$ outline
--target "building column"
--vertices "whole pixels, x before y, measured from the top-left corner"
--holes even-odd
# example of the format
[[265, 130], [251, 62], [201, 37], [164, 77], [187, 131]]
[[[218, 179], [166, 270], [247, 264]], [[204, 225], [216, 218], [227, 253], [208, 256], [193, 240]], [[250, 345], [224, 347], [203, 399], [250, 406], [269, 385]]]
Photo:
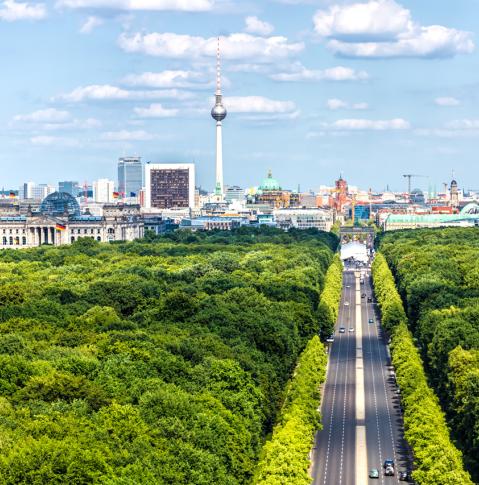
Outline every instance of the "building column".
[[37, 227], [36, 230], [36, 245], [39, 246], [41, 245], [42, 241], [41, 227]]

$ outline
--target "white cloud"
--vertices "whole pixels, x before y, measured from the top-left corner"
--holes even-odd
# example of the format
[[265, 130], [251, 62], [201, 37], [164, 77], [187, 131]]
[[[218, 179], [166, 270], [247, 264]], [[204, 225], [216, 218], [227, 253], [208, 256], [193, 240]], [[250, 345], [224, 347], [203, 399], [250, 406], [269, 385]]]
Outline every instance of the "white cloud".
[[477, 119], [463, 119], [461, 120], [455, 120], [448, 123], [447, 123], [446, 127], [450, 129], [459, 130], [475, 130], [479, 129], [479, 120]]
[[119, 131], [105, 132], [101, 135], [101, 139], [108, 141], [148, 141], [154, 139], [154, 135], [143, 130], [136, 130], [132, 131], [124, 130]]
[[269, 121], [293, 119], [297, 118], [300, 113], [295, 103], [291, 101], [285, 101], [275, 100], [261, 96], [247, 96], [241, 97], [226, 97], [224, 103], [229, 113], [238, 113], [248, 116], [243, 116], [243, 118], [254, 120]]
[[231, 112], [242, 113], [286, 113], [295, 111], [296, 107], [295, 103], [291, 101], [279, 101], [260, 96], [246, 96], [244, 97], [229, 97], [225, 99], [225, 104], [227, 105], [227, 109]]
[[352, 105], [352, 109], [357, 110], [365, 110], [369, 109], [369, 107], [368, 103], [364, 102], [359, 102], [361, 103], [355, 103]]
[[246, 32], [259, 35], [264, 36], [270, 35], [274, 30], [273, 25], [265, 21], [261, 21], [258, 17], [254, 16], [248, 16], [245, 20], [245, 28]]
[[67, 122], [71, 120], [71, 114], [67, 111], [63, 111], [52, 108], [47, 108], [49, 109], [40, 110], [24, 115], [17, 115], [12, 119], [16, 122], [39, 123], [63, 123]]
[[313, 18], [316, 33], [324, 37], [331, 37], [354, 41], [359, 38], [363, 40], [393, 40], [400, 34], [410, 29], [412, 24], [410, 12], [391, 0], [379, 0], [366, 3], [358, 3], [343, 6], [335, 5], [324, 11], [318, 11]]
[[53, 99], [69, 102], [79, 102], [91, 100], [149, 100], [166, 98], [171, 99], [183, 100], [193, 98], [192, 94], [174, 89], [164, 90], [140, 91], [128, 90], [110, 85], [88, 85], [90, 86], [79, 87], [68, 93], [60, 95]]
[[80, 29], [80, 33], [87, 34], [91, 33], [95, 28], [101, 26], [104, 22], [101, 18], [94, 16], [89, 16], [85, 22]]
[[393, 130], [405, 130], [410, 129], [410, 123], [404, 119], [398, 118], [397, 119], [385, 120], [354, 119], [344, 119], [338, 120], [330, 124], [325, 124], [323, 127], [335, 130], [347, 130], [354, 131], [371, 130], [376, 131]]
[[94, 8], [115, 10], [136, 11], [144, 10], [147, 11], [163, 11], [167, 10], [178, 11], [207, 11], [212, 9], [214, 4], [214, 0], [58, 0], [57, 7], [64, 7], [78, 9], [90, 9]]
[[332, 110], [336, 110], [346, 108], [348, 107], [348, 103], [342, 100], [334, 98], [330, 99], [328, 99], [326, 104], [327, 104], [328, 109]]
[[457, 99], [453, 97], [439, 97], [435, 99], [435, 104], [439, 106], [448, 106], [446, 107], [456, 106], [460, 105], [460, 101]]
[[20, 20], [39, 20], [44, 19], [47, 15], [45, 4], [41, 3], [32, 4], [32, 3], [17, 2], [14, 0], [5, 0], [0, 9], [0, 19], [10, 22]]
[[291, 82], [296, 81], [357, 81], [369, 79], [366, 71], [357, 71], [353, 69], [341, 66], [337, 66], [332, 68], [328, 68], [323, 70], [314, 70], [308, 69], [300, 64], [298, 62], [292, 66], [291, 72], [284, 72], [272, 74], [270, 77], [274, 80], [279, 81], [287, 81]]
[[30, 138], [30, 142], [35, 145], [46, 146], [51, 146], [72, 147], [77, 147], [81, 145], [76, 139], [65, 137], [47, 136], [41, 135], [43, 136], [37, 136]]
[[127, 76], [124, 80], [127, 85], [154, 88], [210, 88], [215, 84], [211, 80], [212, 75], [209, 78], [203, 73], [191, 71], [179, 70], [166, 70], [159, 72], [145, 72], [141, 74], [132, 74]]
[[333, 110], [346, 109], [359, 110], [363, 110], [368, 109], [368, 104], [363, 102], [359, 103], [350, 104], [347, 102], [343, 100], [335, 98], [331, 98], [333, 99], [328, 99], [326, 103], [328, 108], [328, 109]]
[[144, 108], [138, 107], [134, 108], [135, 114], [141, 118], [166, 118], [175, 117], [178, 113], [178, 109], [173, 109], [165, 108], [160, 104], [151, 104], [148, 108]]
[[[134, 53], [141, 53], [154, 56], [179, 59], [188, 58], [198, 59], [207, 56], [211, 57], [216, 55], [217, 39], [171, 33], [152, 33], [148, 34], [138, 33], [122, 33], [118, 41], [121, 48], [127, 52]], [[221, 39], [221, 50], [223, 58], [236, 60], [253, 58], [258, 62], [266, 62], [288, 57], [304, 50], [304, 42], [289, 43], [287, 38], [282, 36], [260, 37], [244, 33], [234, 33]]]
[[471, 33], [450, 28], [439, 25], [422, 26], [413, 21], [410, 11], [392, 0], [371, 0], [366, 3], [355, 3], [351, 5], [335, 5], [326, 10], [321, 10], [316, 13], [313, 19], [316, 33], [325, 38], [330, 39], [327, 44], [332, 51], [341, 56], [350, 57], [378, 58], [385, 57], [423, 57], [427, 58], [444, 57], [451, 57], [461, 53], [471, 53], [475, 48]]

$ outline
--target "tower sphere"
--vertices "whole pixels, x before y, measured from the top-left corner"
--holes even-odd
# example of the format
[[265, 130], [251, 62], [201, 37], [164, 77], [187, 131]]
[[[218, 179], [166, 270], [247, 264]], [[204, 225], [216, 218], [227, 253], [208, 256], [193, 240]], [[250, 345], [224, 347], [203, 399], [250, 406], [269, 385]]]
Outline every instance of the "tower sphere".
[[227, 111], [222, 104], [217, 104], [212, 108], [211, 112], [211, 116], [217, 121], [221, 121], [225, 119], [227, 114]]

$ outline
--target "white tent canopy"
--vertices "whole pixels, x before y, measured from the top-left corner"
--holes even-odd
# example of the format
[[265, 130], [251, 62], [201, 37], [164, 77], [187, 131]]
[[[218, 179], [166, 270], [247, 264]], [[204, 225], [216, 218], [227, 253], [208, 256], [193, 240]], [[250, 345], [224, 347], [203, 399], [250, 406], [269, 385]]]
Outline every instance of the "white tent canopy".
[[356, 241], [341, 245], [341, 259], [346, 260], [351, 258], [357, 261], [368, 263], [368, 255], [367, 246], [357, 241]]

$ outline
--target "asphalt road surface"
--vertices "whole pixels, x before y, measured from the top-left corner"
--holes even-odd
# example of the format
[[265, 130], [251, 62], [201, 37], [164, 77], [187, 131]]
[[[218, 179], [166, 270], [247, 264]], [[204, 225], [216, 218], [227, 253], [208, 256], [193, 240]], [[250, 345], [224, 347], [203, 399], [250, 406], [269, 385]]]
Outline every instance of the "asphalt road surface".
[[[397, 389], [388, 351], [386, 337], [381, 329], [379, 315], [376, 308], [370, 277], [367, 273], [361, 285], [358, 271], [345, 269], [343, 276], [343, 290], [334, 342], [330, 344], [328, 369], [321, 407], [323, 429], [317, 433], [312, 454], [312, 484], [317, 485], [358, 485], [373, 484], [390, 485], [399, 483], [397, 472], [410, 469], [407, 446], [403, 437], [403, 425]], [[394, 478], [384, 476], [383, 464], [385, 459], [393, 459], [396, 465]], [[370, 479], [368, 475], [371, 468], [378, 468], [379, 479]], [[345, 327], [345, 333], [339, 333], [339, 327]], [[372, 297], [373, 301], [368, 303], [367, 296]]]

